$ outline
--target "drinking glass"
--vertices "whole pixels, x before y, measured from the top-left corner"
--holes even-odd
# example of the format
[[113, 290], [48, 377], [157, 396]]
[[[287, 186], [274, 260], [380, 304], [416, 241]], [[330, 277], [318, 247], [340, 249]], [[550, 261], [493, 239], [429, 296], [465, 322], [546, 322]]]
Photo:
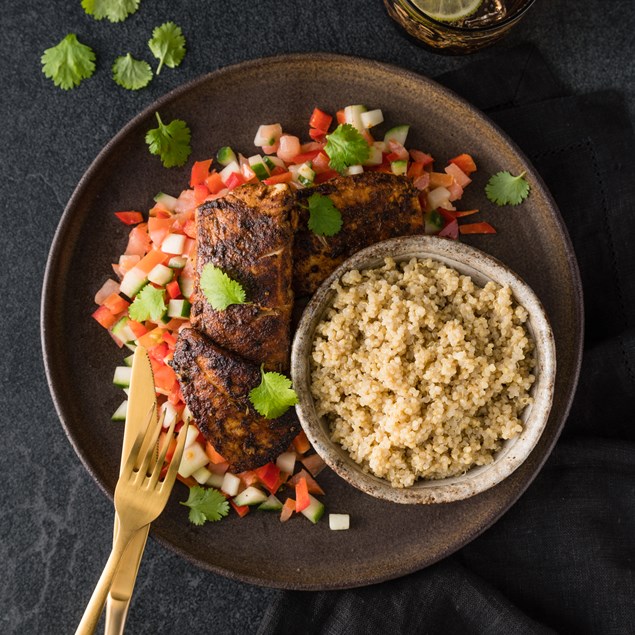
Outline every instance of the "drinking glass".
[[417, 39], [425, 46], [437, 52], [452, 54], [463, 54], [470, 53], [493, 43], [499, 39], [521, 19], [533, 4], [535, 0], [484, 0], [477, 10], [466, 18], [452, 22], [443, 22], [433, 19], [424, 12], [417, 0], [383, 0], [389, 15], [411, 35]]

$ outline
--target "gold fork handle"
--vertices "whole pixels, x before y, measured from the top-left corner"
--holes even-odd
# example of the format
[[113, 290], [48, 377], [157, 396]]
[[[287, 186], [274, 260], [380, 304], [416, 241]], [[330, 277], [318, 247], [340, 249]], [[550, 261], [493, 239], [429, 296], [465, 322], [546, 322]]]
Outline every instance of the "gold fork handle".
[[86, 608], [75, 635], [92, 635], [96, 628], [105, 604], [111, 584], [122, 556], [128, 543], [134, 534], [136, 529], [131, 530], [121, 525], [110, 555], [94, 591]]

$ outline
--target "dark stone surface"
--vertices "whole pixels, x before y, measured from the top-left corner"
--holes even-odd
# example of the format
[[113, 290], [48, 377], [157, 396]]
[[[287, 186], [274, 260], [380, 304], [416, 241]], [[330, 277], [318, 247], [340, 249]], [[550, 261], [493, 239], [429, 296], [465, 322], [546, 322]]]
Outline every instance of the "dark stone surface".
[[[264, 55], [296, 51], [332, 51], [389, 61], [430, 76], [462, 66], [467, 59], [436, 56], [416, 46], [389, 21], [379, 0], [333, 0], [311, 3], [235, 1], [231, 2], [143, 1], [139, 12], [121, 24], [99, 23], [84, 15], [79, 0], [63, 3], [4, 3], [2, 18], [2, 112], [5, 116], [0, 132], [3, 226], [2, 254], [5, 264], [2, 291], [5, 327], [1, 330], [2, 388], [0, 395], [5, 452], [0, 523], [0, 561], [5, 565], [0, 585], [1, 633], [61, 633], [73, 631], [108, 553], [111, 534], [111, 505], [79, 462], [58, 421], [48, 392], [42, 364], [39, 331], [40, 290], [47, 254], [59, 217], [78, 180], [101, 148], [122, 125], [159, 96], [186, 81], [221, 66]], [[632, 118], [635, 114], [634, 44], [635, 6], [631, 0], [581, 0], [575, 3], [562, 3], [540, 0], [522, 23], [502, 44], [468, 59], [504, 54], [506, 47], [527, 40], [538, 46], [563, 82], [575, 93], [612, 88], [625, 94]], [[177, 633], [188, 632], [249, 633], [256, 629], [264, 609], [277, 592], [236, 583], [196, 569], [149, 540], [128, 624], [130, 633]], [[153, 27], [170, 19], [182, 26], [188, 41], [188, 53], [179, 69], [165, 69], [146, 90], [130, 94], [112, 83], [109, 70], [116, 55], [128, 53], [151, 60], [145, 44]], [[41, 52], [70, 32], [76, 32], [80, 40], [93, 47], [98, 57], [96, 74], [73, 91], [62, 92], [40, 73]]]

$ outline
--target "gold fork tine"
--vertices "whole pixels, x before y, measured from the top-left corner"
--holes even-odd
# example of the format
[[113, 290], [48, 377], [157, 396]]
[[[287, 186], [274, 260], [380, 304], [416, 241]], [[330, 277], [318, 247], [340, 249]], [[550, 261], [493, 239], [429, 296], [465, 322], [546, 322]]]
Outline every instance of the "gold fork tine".
[[133, 444], [125, 464], [120, 475], [120, 480], [126, 475], [127, 478], [133, 471], [138, 458], [146, 436], [149, 430], [152, 417], [157, 406], [153, 404], [149, 412], [143, 425], [140, 427], [139, 432]]
[[168, 449], [172, 440], [173, 435], [176, 423], [176, 419], [173, 419], [165, 438], [165, 441], [151, 475], [149, 486], [151, 488], [155, 486], [160, 476]]
[[[157, 421], [152, 431], [151, 436], [144, 439], [144, 444], [141, 449], [139, 455], [144, 457], [144, 458], [139, 467], [138, 478], [142, 478], [146, 476], [150, 464], [156, 453], [156, 449], [165, 416], [165, 411], [163, 411]], [[147, 447], [145, 447], [146, 439], [148, 443]]]

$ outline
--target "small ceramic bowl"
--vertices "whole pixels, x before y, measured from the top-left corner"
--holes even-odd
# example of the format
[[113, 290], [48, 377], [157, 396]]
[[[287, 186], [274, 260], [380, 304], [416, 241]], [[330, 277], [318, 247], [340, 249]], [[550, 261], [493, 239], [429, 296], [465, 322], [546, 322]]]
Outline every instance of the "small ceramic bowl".
[[[556, 367], [554, 338], [548, 319], [539, 300], [530, 287], [505, 265], [481, 251], [460, 242], [428, 236], [408, 236], [378, 243], [355, 254], [341, 265], [319, 288], [305, 309], [293, 341], [291, 361], [291, 375], [299, 400], [296, 410], [303, 428], [316, 451], [336, 473], [357, 488], [373, 496], [398, 503], [413, 504], [444, 503], [468, 498], [495, 486], [520, 466], [536, 445], [546, 425], [552, 404]], [[410, 488], [395, 488], [387, 481], [365, 472], [340, 445], [330, 440], [328, 423], [317, 416], [310, 386], [310, 356], [316, 327], [331, 305], [335, 292], [331, 286], [346, 272], [353, 269], [363, 270], [382, 266], [387, 256], [398, 262], [415, 257], [421, 259], [430, 258], [444, 263], [469, 277], [481, 287], [491, 280], [511, 288], [515, 301], [524, 307], [529, 315], [527, 326], [535, 345], [536, 366], [533, 373], [536, 378], [531, 390], [533, 401], [522, 413], [524, 428], [519, 436], [506, 441], [490, 465], [472, 468], [463, 475], [439, 480], [418, 480]]]

